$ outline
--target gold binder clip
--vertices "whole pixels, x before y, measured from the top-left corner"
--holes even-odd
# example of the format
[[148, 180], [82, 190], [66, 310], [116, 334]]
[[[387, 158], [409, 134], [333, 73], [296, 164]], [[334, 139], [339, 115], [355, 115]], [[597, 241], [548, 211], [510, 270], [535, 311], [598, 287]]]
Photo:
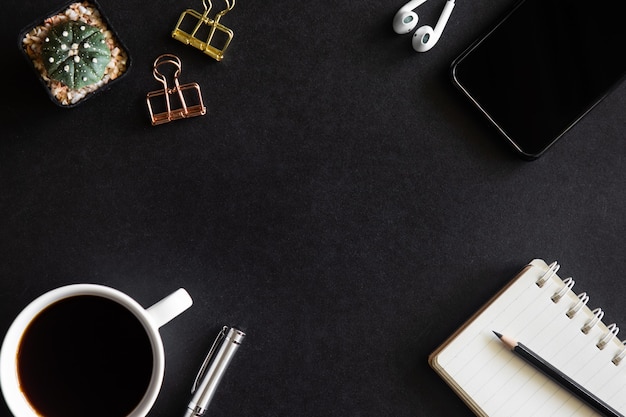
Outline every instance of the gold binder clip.
[[[181, 15], [175, 28], [172, 33], [173, 38], [185, 44], [193, 46], [218, 61], [222, 60], [225, 52], [233, 37], [233, 31], [220, 23], [220, 19], [233, 8], [235, 4], [235, 0], [225, 0], [226, 8], [215, 15], [214, 20], [208, 16], [212, 6], [211, 0], [203, 0], [204, 12], [202, 14], [197, 11], [190, 9], [185, 10]], [[189, 23], [184, 20], [196, 21], [195, 25], [185, 26]], [[215, 45], [222, 37], [221, 48]], [[193, 28], [188, 33], [183, 27]]]
[[[204, 106], [199, 85], [196, 83], [179, 84], [178, 78], [181, 72], [182, 65], [180, 60], [177, 56], [169, 54], [163, 54], [156, 59], [153, 65], [153, 74], [156, 80], [163, 84], [163, 89], [147, 93], [147, 103], [151, 118], [152, 125], [157, 125], [183, 118], [189, 118], [206, 114], [206, 107]], [[175, 69], [173, 76], [174, 84], [174, 88], [169, 88], [166, 76], [159, 72], [159, 67], [166, 64], [170, 64], [174, 65]], [[156, 104], [154, 99], [161, 96], [164, 98], [165, 110], [162, 106], [163, 102], [161, 100], [161, 108], [155, 111], [152, 104]], [[192, 99], [195, 104], [190, 105], [186, 104], [188, 99]]]

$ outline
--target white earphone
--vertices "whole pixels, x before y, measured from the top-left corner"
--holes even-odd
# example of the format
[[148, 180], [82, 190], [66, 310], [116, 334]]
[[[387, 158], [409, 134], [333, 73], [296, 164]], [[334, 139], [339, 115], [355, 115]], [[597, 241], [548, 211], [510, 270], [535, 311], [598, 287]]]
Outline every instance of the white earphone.
[[[425, 52], [429, 50], [438, 42], [451, 14], [455, 4], [453, 0], [447, 0], [442, 13], [437, 22], [434, 29], [429, 26], [423, 26], [417, 29], [413, 36], [412, 41], [413, 48], [419, 52]], [[418, 17], [414, 10], [428, 0], [411, 0], [400, 9], [393, 18], [393, 28], [396, 33], [401, 34], [407, 34], [417, 26]]]

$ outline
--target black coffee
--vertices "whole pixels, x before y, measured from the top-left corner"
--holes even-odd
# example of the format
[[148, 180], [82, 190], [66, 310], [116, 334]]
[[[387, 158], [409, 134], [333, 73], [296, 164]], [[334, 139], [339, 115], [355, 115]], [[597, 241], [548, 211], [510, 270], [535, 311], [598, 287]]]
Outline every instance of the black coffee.
[[114, 301], [99, 296], [76, 296], [59, 301], [48, 307], [37, 316], [26, 330], [21, 341], [18, 356], [18, 375], [22, 390], [33, 407], [44, 417], [122, 417], [128, 415], [141, 400], [149, 384], [153, 362], [151, 343], [143, 326], [133, 314]]

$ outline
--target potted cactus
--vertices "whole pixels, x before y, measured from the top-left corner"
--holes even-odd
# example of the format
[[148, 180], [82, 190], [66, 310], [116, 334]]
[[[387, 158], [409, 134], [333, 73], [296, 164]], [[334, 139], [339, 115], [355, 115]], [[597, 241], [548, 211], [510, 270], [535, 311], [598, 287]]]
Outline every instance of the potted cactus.
[[126, 74], [130, 66], [130, 58], [125, 48], [102, 14], [95, 0], [79, 2], [71, 2], [54, 12], [42, 18], [39, 22], [24, 28], [20, 35], [20, 44], [22, 51], [33, 67], [55, 104], [67, 108], [76, 106], [87, 98], [109, 86]]

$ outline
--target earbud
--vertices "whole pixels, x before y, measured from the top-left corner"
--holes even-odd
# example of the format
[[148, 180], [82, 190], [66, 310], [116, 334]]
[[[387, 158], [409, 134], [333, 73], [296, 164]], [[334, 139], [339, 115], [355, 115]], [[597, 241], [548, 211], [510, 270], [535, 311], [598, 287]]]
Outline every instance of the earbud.
[[429, 26], [423, 26], [417, 29], [412, 38], [412, 47], [418, 52], [425, 52], [431, 49], [439, 40], [455, 5], [454, 0], [448, 0], [445, 5], [442, 13], [434, 29]]
[[411, 0], [400, 9], [396, 14], [393, 19], [393, 27], [394, 31], [398, 34], [404, 34], [408, 33], [415, 28], [418, 22], [418, 16], [413, 10], [417, 8], [427, 0]]

